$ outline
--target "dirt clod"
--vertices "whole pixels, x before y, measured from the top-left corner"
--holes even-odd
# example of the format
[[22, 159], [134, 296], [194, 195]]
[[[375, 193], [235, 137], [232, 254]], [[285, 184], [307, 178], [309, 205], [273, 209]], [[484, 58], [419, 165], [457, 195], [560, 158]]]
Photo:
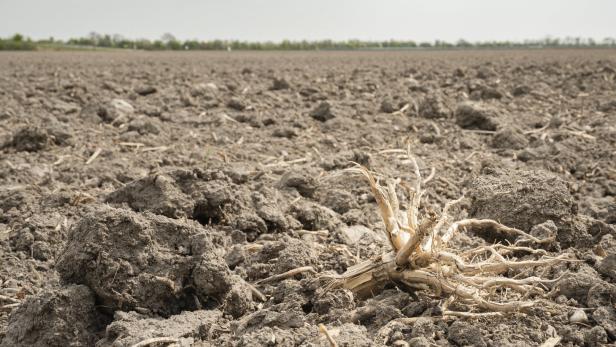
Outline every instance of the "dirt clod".
[[126, 101], [122, 99], [112, 99], [111, 101], [98, 107], [96, 113], [103, 121], [108, 122], [113, 122], [126, 121], [132, 116], [134, 112], [134, 108], [131, 104]]
[[335, 118], [335, 116], [332, 110], [331, 104], [328, 102], [322, 102], [315, 108], [309, 113], [310, 117], [322, 122]]
[[397, 110], [391, 100], [390, 100], [387, 99], [382, 101], [379, 109], [381, 112], [388, 113], [392, 113], [396, 111], [398, 111]]
[[284, 174], [281, 178], [279, 184], [282, 187], [295, 188], [299, 194], [305, 197], [312, 197], [317, 189], [318, 185], [317, 179], [313, 175], [311, 172], [303, 170], [293, 170]]
[[153, 120], [148, 118], [137, 118], [128, 123], [127, 131], [135, 131], [141, 135], [154, 134], [159, 134], [161, 130], [159, 125]]
[[10, 317], [6, 336], [1, 341], [0, 346], [4, 347], [21, 346], [60, 346], [94, 345], [97, 339], [97, 334], [105, 325], [107, 319], [96, 310], [94, 294], [84, 285], [71, 285], [59, 290], [47, 291], [35, 296], [31, 297], [20, 306]]
[[600, 307], [593, 312], [592, 317], [599, 325], [605, 329], [609, 336], [612, 340], [616, 339], [616, 308], [610, 307]]
[[221, 331], [222, 313], [217, 310], [200, 310], [192, 312], [184, 312], [180, 314], [172, 316], [167, 319], [157, 318], [149, 318], [134, 312], [125, 312], [119, 311], [115, 314], [114, 321], [106, 327], [104, 338], [96, 343], [98, 347], [128, 347], [148, 339], [159, 337], [163, 337], [176, 338], [180, 346], [189, 346], [204, 338], [214, 338]]
[[597, 272], [589, 266], [583, 263], [575, 272], [567, 273], [557, 283], [560, 293], [569, 298], [575, 299], [579, 303], [586, 305], [591, 305], [588, 303], [591, 290], [596, 286], [595, 291], [607, 285], [606, 283], [600, 280]]
[[528, 146], [529, 142], [521, 130], [516, 128], [506, 128], [495, 133], [491, 143], [492, 147], [496, 148], [507, 149], [523, 149]]
[[289, 82], [286, 79], [282, 78], [274, 78], [272, 82], [272, 87], [271, 85], [270, 90], [283, 90], [288, 89], [291, 87]]
[[143, 96], [145, 96], [156, 93], [158, 91], [156, 87], [149, 85], [143, 85], [135, 88], [135, 92], [140, 95]]
[[451, 113], [450, 109], [444, 100], [444, 97], [438, 94], [431, 94], [424, 98], [419, 105], [419, 115], [422, 117], [432, 119], [440, 118], [444, 118], [448, 117]]
[[48, 133], [43, 129], [39, 127], [24, 127], [16, 132], [13, 136], [12, 140], [4, 145], [3, 147], [11, 147], [18, 151], [36, 152], [45, 149], [52, 141]]
[[120, 204], [125, 203], [134, 210], [140, 212], [149, 211], [153, 213], [160, 214], [172, 218], [188, 217], [192, 215], [194, 204], [179, 188], [173, 178], [167, 175], [157, 175], [146, 177], [142, 179], [134, 181], [113, 192], [107, 196], [106, 202]]
[[[213, 257], [207, 253], [213, 251], [204, 230], [194, 223], [180, 221], [149, 213], [140, 214], [122, 209], [101, 206], [86, 215], [71, 232], [66, 246], [58, 260], [57, 269], [65, 283], [85, 284], [94, 292], [98, 300], [109, 309], [118, 310], [131, 310], [141, 307], [166, 316], [191, 307], [188, 299], [189, 295], [186, 285], [191, 282], [191, 274], [201, 254], [205, 253], [214, 263], [225, 267], [223, 259]], [[218, 295], [216, 293], [205, 290], [205, 294]], [[197, 246], [200, 241], [205, 246]], [[200, 254], [194, 252], [195, 248]]]
[[612, 279], [612, 280], [616, 280], [616, 254], [610, 254], [600, 261], [598, 268], [598, 271], [605, 276]]
[[227, 107], [237, 111], [242, 111], [246, 109], [247, 107], [246, 103], [240, 99], [236, 97], [232, 97], [227, 103]]
[[608, 337], [606, 331], [600, 326], [596, 326], [588, 330], [584, 335], [584, 341], [586, 346], [591, 347], [597, 347], [604, 346], [608, 341]]
[[456, 122], [461, 128], [468, 129], [474, 129], [491, 131], [495, 131], [498, 127], [501, 116], [499, 110], [492, 106], [478, 102], [469, 102], [464, 102], [458, 105], [455, 111], [455, 116]]
[[574, 214], [576, 210], [572, 197], [564, 181], [549, 173], [540, 171], [490, 170], [472, 181], [469, 186], [469, 196], [471, 200], [470, 215], [476, 218], [485, 218], [497, 220], [503, 224], [523, 230], [528, 231], [535, 225], [551, 220], [558, 224], [564, 224], [564, 220]]
[[469, 322], [460, 321], [456, 321], [452, 323], [448, 330], [448, 339], [456, 344], [460, 346], [487, 346], [487, 345], [481, 334], [480, 330]]

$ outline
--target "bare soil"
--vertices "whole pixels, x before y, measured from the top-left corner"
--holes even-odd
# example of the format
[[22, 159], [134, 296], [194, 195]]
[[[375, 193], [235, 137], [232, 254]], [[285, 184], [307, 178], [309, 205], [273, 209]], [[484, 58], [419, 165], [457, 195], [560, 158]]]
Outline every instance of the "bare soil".
[[[562, 346], [602, 346], [616, 343], [616, 50], [548, 50], [431, 52], [181, 53], [108, 52], [0, 53], [0, 346], [130, 346], [153, 337], [152, 344], [186, 346], [329, 346], [318, 325], [322, 323], [338, 346], [537, 346], [557, 336]], [[573, 253], [580, 261], [542, 269], [542, 276], [558, 280], [548, 285], [550, 309], [540, 305], [530, 312], [476, 319], [441, 318], [443, 299], [431, 291], [406, 288], [397, 282], [365, 297], [342, 289], [327, 291], [317, 277], [323, 272], [343, 273], [348, 267], [389, 250], [375, 201], [362, 178], [338, 174], [355, 163], [413, 182], [409, 164], [382, 150], [405, 148], [409, 142], [424, 177], [435, 174], [427, 184], [422, 209], [440, 212], [446, 202], [465, 195], [464, 203], [454, 211], [456, 217], [490, 218], [536, 235], [556, 231], [558, 242], [545, 247], [550, 254]], [[465, 232], [453, 241], [462, 250], [491, 242], [508, 242], [497, 235]], [[306, 265], [314, 268], [285, 279], [262, 280]]]

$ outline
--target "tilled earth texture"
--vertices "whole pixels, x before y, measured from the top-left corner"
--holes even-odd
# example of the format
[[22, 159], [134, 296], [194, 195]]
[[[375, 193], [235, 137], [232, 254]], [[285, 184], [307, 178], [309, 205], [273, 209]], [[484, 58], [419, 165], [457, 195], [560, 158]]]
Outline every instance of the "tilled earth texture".
[[[174, 53], [111, 52], [1, 53], [0, 63], [0, 346], [230, 346], [330, 346], [327, 335], [340, 346], [536, 346], [557, 341], [563, 346], [612, 346], [616, 340], [616, 52], [612, 50], [444, 52]], [[415, 178], [407, 160], [392, 150], [410, 147], [426, 182], [421, 210], [439, 214], [447, 201], [465, 197], [451, 212], [455, 218], [489, 218], [530, 233], [556, 232], [556, 241], [543, 249], [553, 256], [568, 252], [578, 260], [541, 269], [539, 276], [555, 280], [544, 284], [547, 296], [524, 298], [541, 302], [529, 311], [484, 318], [442, 316], [442, 308], [448, 298], [427, 288], [409, 288], [394, 282], [365, 297], [344, 289], [328, 289], [319, 276], [343, 272], [350, 266], [390, 251], [375, 201], [365, 180], [342, 170], [356, 165], [412, 183]], [[506, 240], [461, 231], [451, 244], [461, 250]], [[269, 278], [300, 267], [296, 274]], [[465, 305], [466, 312], [482, 311]], [[408, 201], [404, 190], [398, 200]]]

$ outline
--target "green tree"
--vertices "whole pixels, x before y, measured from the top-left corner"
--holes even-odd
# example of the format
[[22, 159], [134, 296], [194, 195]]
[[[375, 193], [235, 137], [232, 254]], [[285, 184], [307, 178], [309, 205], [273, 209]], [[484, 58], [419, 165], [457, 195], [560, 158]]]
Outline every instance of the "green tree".
[[12, 36], [11, 40], [17, 43], [19, 43], [23, 41], [24, 40], [24, 36], [21, 34], [17, 33]]

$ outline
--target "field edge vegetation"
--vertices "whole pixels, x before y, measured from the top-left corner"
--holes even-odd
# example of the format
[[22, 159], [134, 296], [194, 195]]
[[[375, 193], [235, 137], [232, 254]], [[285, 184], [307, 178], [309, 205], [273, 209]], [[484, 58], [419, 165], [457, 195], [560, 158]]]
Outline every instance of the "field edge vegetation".
[[489, 41], [473, 42], [462, 39], [455, 42], [449, 42], [441, 40], [419, 42], [411, 40], [393, 40], [377, 41], [353, 40], [337, 41], [333, 40], [269, 41], [260, 42], [233, 40], [180, 40], [171, 34], [165, 34], [158, 40], [140, 39], [129, 39], [119, 35], [99, 34], [94, 32], [84, 37], [78, 38], [72, 38], [65, 41], [52, 38], [35, 40], [18, 33], [6, 38], [0, 38], [0, 50], [65, 50], [98, 49], [125, 49], [158, 51], [167, 50], [206, 50], [210, 51], [231, 50], [242, 50], [265, 51], [278, 50], [287, 51], [330, 50], [385, 50], [408, 49], [478, 49], [511, 48], [616, 48], [616, 38], [608, 38], [598, 41], [591, 38], [572, 37], [560, 38], [546, 38], [533, 40], [515, 41]]

